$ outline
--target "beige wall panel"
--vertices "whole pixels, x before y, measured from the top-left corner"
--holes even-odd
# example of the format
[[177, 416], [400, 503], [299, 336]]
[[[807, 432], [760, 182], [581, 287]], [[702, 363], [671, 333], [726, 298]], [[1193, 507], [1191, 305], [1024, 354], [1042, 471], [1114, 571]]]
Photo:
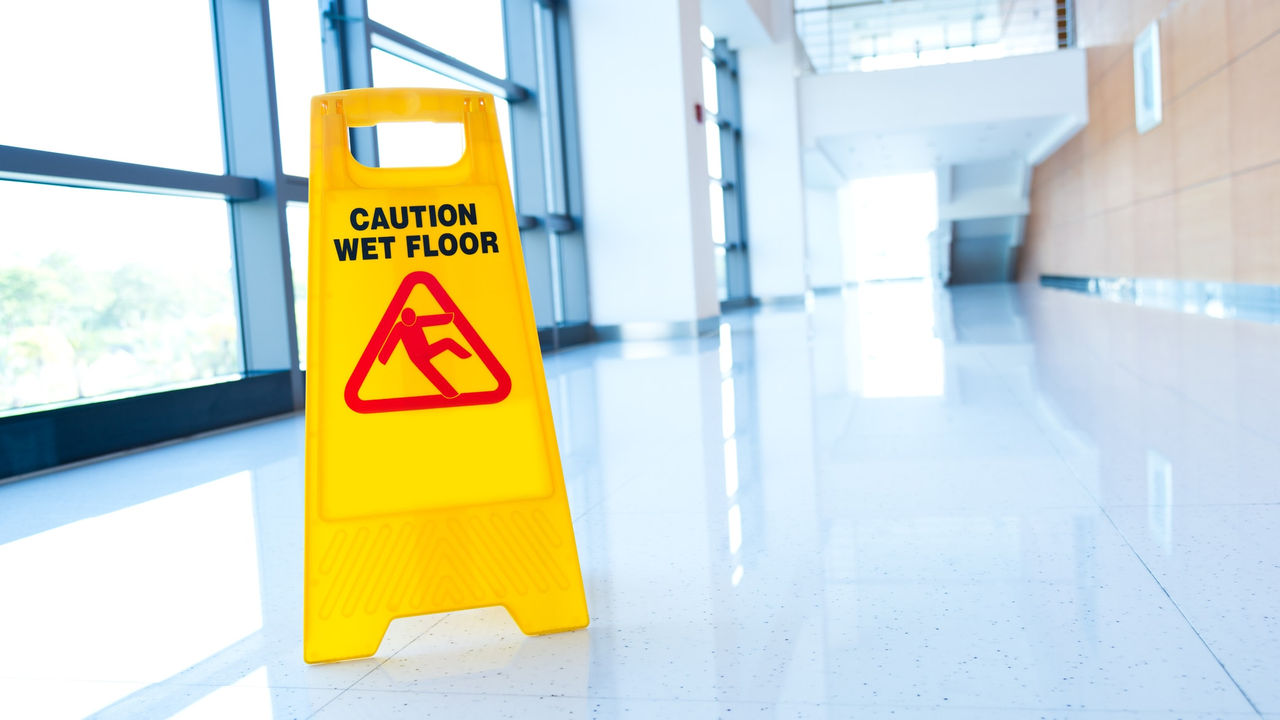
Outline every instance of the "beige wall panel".
[[[1274, 35], [1264, 43], [1236, 60], [1228, 69], [1230, 93], [1230, 133], [1232, 169], [1236, 171], [1245, 170], [1280, 159], [1280, 35]], [[1280, 0], [1272, 0], [1276, 6], [1280, 8]]]
[[1173, 107], [1173, 125], [1175, 133], [1175, 174], [1177, 186], [1181, 188], [1224, 176], [1230, 171], [1229, 122], [1229, 80], [1226, 73], [1220, 72], [1210, 77], [1177, 99]]
[[1231, 212], [1231, 181], [1229, 178], [1179, 191], [1176, 197], [1176, 227], [1179, 277], [1226, 282], [1234, 281], [1234, 253], [1232, 245]]
[[1237, 175], [1232, 178], [1232, 228], [1234, 236], [1236, 257], [1235, 278], [1238, 282], [1253, 283], [1275, 283], [1280, 276], [1280, 164], [1273, 164], [1262, 169]]
[[1183, 0], [1172, 5], [1167, 38], [1171, 49], [1170, 78], [1174, 97], [1180, 96], [1192, 86], [1223, 66], [1227, 61], [1226, 0]]

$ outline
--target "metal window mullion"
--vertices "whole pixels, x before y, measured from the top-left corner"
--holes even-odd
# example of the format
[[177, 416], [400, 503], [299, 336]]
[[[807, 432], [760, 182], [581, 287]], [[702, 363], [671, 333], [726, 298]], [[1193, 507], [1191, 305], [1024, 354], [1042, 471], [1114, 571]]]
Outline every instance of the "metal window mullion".
[[298, 350], [284, 200], [279, 190], [284, 176], [282, 172], [267, 0], [211, 0], [216, 48], [224, 144], [228, 173], [257, 180], [259, 191], [257, 198], [228, 202], [245, 368], [247, 373], [289, 370], [295, 409], [303, 405], [302, 379], [298, 364]]
[[376, 21], [368, 20], [366, 24], [370, 37], [370, 42], [373, 47], [429, 70], [476, 87], [512, 102], [519, 102], [530, 97], [529, 89], [508, 79], [498, 78], [446, 53], [442, 52]]
[[[548, 214], [564, 216], [567, 209], [567, 188], [560, 102], [556, 32], [556, 9], [548, 3], [538, 3], [534, 15], [535, 53], [538, 72], [538, 98], [541, 124], [546, 199]], [[563, 262], [559, 233], [552, 231], [548, 237], [551, 269], [554, 318], [557, 327], [565, 322], [566, 311], [563, 293]]]
[[[319, 0], [322, 17], [322, 47], [326, 92], [332, 92], [349, 89], [373, 87], [372, 67], [372, 43], [365, 0]], [[350, 149], [355, 159], [366, 165], [375, 167], [379, 164], [375, 127], [362, 127], [350, 129]]]
[[565, 214], [567, 210], [567, 186], [565, 174], [565, 157], [561, 113], [561, 103], [558, 73], [555, 9], [545, 4], [539, 4], [534, 16], [535, 48], [539, 85], [538, 102], [541, 116], [545, 179], [548, 209], [550, 213]]
[[278, 189], [285, 202], [298, 202], [305, 203], [309, 201], [309, 179], [303, 176], [287, 175], [283, 175], [281, 182]]
[[147, 193], [197, 197], [215, 197], [236, 200], [253, 200], [259, 196], [258, 182], [253, 178], [224, 174], [220, 175], [23, 148], [0, 145], [0, 179], [85, 188], [132, 191]]
[[544, 167], [543, 133], [535, 29], [537, 6], [529, 0], [504, 0], [503, 8], [508, 80], [531, 89], [532, 97], [539, 101], [509, 104], [512, 153], [512, 177], [516, 210], [522, 221], [521, 236], [532, 301], [539, 329], [550, 329], [553, 348], [559, 341], [556, 318], [560, 312], [557, 308], [559, 278], [554, 273], [551, 264], [550, 244], [553, 234], [545, 222], [549, 213], [547, 183]]
[[726, 174], [732, 181], [732, 188], [725, 191], [726, 235], [727, 244], [726, 267], [726, 284], [731, 300], [750, 297], [750, 282], [747, 220], [744, 184], [745, 178], [742, 148], [742, 122], [737, 53], [729, 48], [726, 41], [718, 39], [715, 50], [717, 57], [723, 61], [717, 65], [719, 96], [722, 111], [728, 122], [722, 129], [722, 163], [730, 168]]
[[590, 296], [588, 278], [586, 241], [582, 227], [582, 193], [577, 125], [571, 19], [564, 2], [551, 2], [554, 21], [555, 54], [559, 129], [563, 152], [562, 170], [566, 192], [564, 210], [573, 228], [561, 236], [562, 266], [561, 284], [565, 307], [566, 323], [571, 325], [590, 322]]

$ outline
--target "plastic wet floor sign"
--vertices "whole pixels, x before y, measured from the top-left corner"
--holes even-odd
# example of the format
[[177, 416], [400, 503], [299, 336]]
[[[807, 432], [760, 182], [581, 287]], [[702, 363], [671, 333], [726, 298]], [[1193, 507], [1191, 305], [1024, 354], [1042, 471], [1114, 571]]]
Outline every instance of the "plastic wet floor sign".
[[[306, 436], [304, 656], [309, 663], [372, 656], [392, 618], [495, 605], [505, 606], [524, 633], [539, 634], [585, 627], [588, 616], [516, 224], [491, 96], [466, 91], [373, 89], [331, 93], [313, 99]], [[467, 148], [456, 164], [433, 168], [371, 168], [354, 161], [348, 147], [348, 128], [395, 121], [461, 123]]]

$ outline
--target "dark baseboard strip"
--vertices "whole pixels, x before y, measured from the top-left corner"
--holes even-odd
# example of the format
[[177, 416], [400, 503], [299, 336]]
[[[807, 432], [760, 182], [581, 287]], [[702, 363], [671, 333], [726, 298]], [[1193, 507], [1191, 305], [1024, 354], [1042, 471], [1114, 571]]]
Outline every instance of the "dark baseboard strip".
[[571, 325], [561, 326], [557, 328], [539, 328], [538, 333], [540, 348], [543, 353], [547, 353], [573, 346], [588, 343], [598, 339], [594, 328], [589, 322]]
[[1178, 280], [1170, 279], [1119, 277], [1094, 277], [1043, 275], [1039, 279], [1043, 286], [1094, 295], [1107, 300], [1218, 318], [1230, 318], [1280, 325], [1280, 285], [1266, 285]]
[[22, 475], [117, 452], [155, 444], [293, 411], [290, 373], [286, 371], [255, 375], [229, 381], [104, 401], [90, 401], [80, 404], [0, 418], [0, 478]]
[[720, 309], [722, 313], [745, 308], [751, 307], [757, 304], [756, 298], [748, 297], [744, 297], [720, 301]]
[[719, 314], [692, 321], [650, 321], [632, 322], [615, 325], [596, 326], [594, 330], [596, 339], [606, 342], [623, 341], [657, 341], [690, 338], [695, 338], [715, 331], [720, 321]]

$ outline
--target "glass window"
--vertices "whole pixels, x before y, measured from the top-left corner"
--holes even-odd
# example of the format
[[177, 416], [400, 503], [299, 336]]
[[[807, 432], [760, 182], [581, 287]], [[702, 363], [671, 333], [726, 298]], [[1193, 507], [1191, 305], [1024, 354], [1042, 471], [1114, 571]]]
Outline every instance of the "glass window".
[[81, 189], [28, 183], [0, 182], [0, 206], [11, 209], [4, 214], [0, 252], [0, 412], [213, 379], [242, 372], [227, 206], [222, 200]]
[[719, 112], [718, 99], [718, 93], [717, 70], [714, 62], [711, 58], [704, 55], [702, 59], [702, 77], [704, 96], [704, 106], [708, 112], [715, 114]]
[[0, 31], [0, 92], [7, 102], [0, 116], [0, 144], [145, 164], [216, 173], [224, 171], [214, 44], [208, 3], [161, 0], [133, 0], [126, 5], [95, 0], [67, 0], [63, 2], [5, 2]]
[[437, 50], [454, 57], [496, 77], [503, 78], [507, 77], [503, 19], [501, 0], [468, 0], [462, 3], [455, 0], [369, 0], [368, 7], [370, 18]]
[[315, 3], [295, 0], [269, 0], [273, 57], [283, 169], [285, 173], [302, 176], [309, 175], [310, 99], [325, 92], [319, 9]]
[[714, 47], [715, 37], [713, 32], [707, 26], [700, 26], [699, 32], [700, 40], [703, 46], [708, 49], [712, 49]]
[[307, 319], [307, 286], [309, 262], [309, 209], [307, 203], [297, 202], [289, 202], [286, 206], [286, 219], [294, 297], [294, 306], [300, 369], [306, 370]]
[[726, 241], [725, 212], [724, 191], [722, 186], [717, 182], [711, 182], [709, 186], [710, 190], [710, 205], [712, 240], [717, 245], [724, 245]]
[[[427, 165], [448, 163], [460, 156], [460, 144], [454, 130], [445, 125], [437, 131], [425, 130], [417, 123], [384, 123], [377, 126], [380, 162], [384, 153], [389, 159], [420, 157], [428, 159]], [[475, 90], [475, 88], [376, 48], [372, 53], [372, 68], [374, 85], [378, 87], [416, 87]], [[507, 101], [495, 97], [495, 107], [509, 178], [513, 172], [510, 138], [510, 113]], [[422, 148], [423, 137], [432, 138], [431, 133], [437, 133], [435, 139], [441, 142], [438, 148]], [[389, 165], [406, 165], [410, 163], [394, 161]]]
[[722, 177], [722, 156], [720, 127], [716, 122], [708, 120], [705, 124], [707, 146], [708, 172], [711, 177], [718, 179]]

